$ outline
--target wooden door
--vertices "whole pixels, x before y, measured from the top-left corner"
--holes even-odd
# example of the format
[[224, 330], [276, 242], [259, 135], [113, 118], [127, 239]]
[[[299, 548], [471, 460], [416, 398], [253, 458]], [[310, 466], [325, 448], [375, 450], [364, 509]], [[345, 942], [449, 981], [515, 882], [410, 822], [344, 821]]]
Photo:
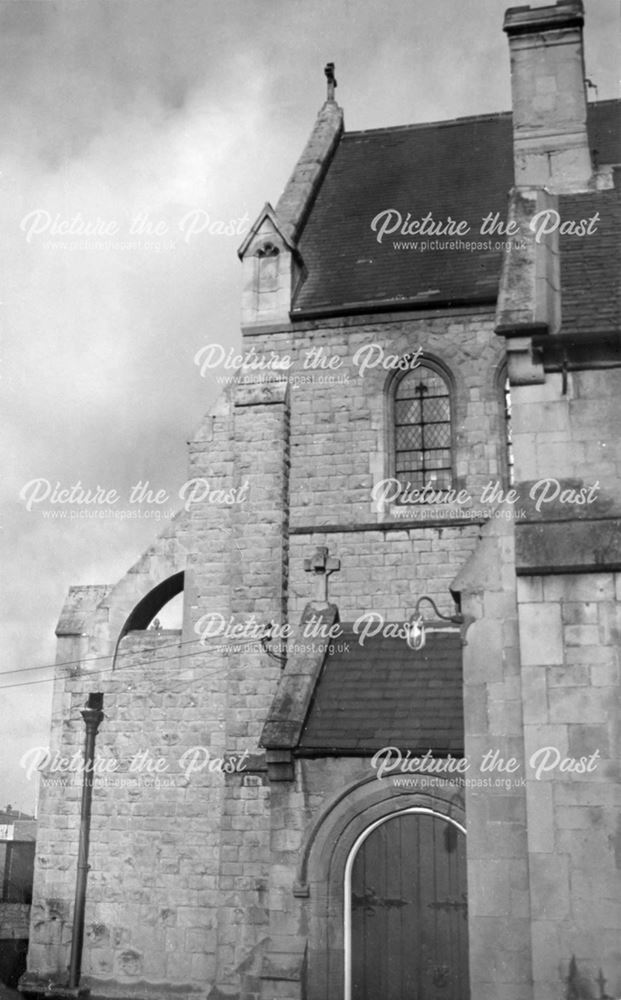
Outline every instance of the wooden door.
[[434, 814], [407, 812], [392, 817], [376, 827], [361, 845], [354, 861], [351, 880], [351, 1000], [469, 1000], [465, 836], [459, 828]]

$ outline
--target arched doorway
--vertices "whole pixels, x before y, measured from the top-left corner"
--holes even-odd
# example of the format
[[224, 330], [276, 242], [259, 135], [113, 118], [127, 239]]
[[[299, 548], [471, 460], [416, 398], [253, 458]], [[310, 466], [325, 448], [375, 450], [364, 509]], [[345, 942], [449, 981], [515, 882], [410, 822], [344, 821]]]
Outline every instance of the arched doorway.
[[469, 1000], [468, 961], [466, 857], [465, 829], [456, 820], [428, 808], [412, 807], [376, 820], [360, 834], [350, 852], [345, 869], [344, 908], [345, 1000]]

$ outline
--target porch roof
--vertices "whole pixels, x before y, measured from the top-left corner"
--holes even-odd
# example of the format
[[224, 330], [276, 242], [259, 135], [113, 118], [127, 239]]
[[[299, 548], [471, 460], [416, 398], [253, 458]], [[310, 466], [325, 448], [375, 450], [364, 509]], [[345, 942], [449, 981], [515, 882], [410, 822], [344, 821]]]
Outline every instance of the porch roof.
[[343, 625], [343, 633], [326, 656], [298, 745], [298, 753], [371, 754], [386, 746], [398, 746], [402, 751], [462, 754], [464, 742], [461, 639], [458, 631], [430, 633], [422, 650], [412, 651], [403, 639], [380, 636], [369, 638], [361, 645], [351, 626]]

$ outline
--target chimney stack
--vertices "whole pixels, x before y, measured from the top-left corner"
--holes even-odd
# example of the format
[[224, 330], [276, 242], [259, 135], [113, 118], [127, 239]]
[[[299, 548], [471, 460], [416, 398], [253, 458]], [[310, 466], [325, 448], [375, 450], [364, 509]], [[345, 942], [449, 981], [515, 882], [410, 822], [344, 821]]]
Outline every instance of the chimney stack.
[[544, 186], [555, 192], [585, 190], [592, 175], [592, 169], [586, 124], [587, 106], [582, 32], [584, 17], [582, 0], [560, 0], [556, 5], [535, 8], [525, 7], [511, 8], [506, 13], [503, 27], [508, 36], [511, 62], [515, 174], [515, 181], [517, 186]]

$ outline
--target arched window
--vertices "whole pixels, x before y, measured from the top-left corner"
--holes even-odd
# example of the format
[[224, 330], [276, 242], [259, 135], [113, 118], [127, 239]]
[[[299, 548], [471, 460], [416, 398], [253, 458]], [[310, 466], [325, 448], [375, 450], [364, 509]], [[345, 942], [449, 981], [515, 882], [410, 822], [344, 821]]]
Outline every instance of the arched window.
[[514, 460], [512, 426], [512, 414], [511, 388], [508, 376], [506, 362], [502, 361], [497, 367], [495, 381], [500, 410], [501, 433], [499, 439], [499, 469], [505, 486], [513, 486], [515, 481], [514, 470]]
[[409, 482], [415, 489], [430, 483], [434, 488], [446, 489], [451, 486], [453, 468], [452, 457], [451, 396], [448, 380], [438, 370], [428, 365], [420, 365], [399, 378], [393, 388], [393, 451], [394, 477], [404, 483]]
[[504, 407], [504, 419], [506, 450], [506, 476], [508, 485], [513, 486], [515, 481], [514, 470], [514, 456], [511, 417], [511, 395], [509, 378], [507, 377], [504, 383], [503, 395]]

